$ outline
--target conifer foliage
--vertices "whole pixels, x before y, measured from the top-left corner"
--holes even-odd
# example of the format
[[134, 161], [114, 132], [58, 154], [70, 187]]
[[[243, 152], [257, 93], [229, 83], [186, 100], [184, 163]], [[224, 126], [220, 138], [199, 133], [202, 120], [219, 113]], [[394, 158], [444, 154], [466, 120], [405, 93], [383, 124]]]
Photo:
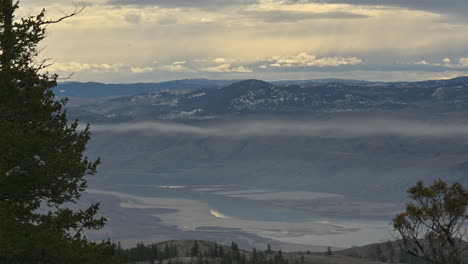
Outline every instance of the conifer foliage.
[[70, 210], [66, 204], [76, 203], [87, 186], [84, 176], [94, 174], [99, 161], [89, 161], [83, 154], [90, 136], [89, 126], [79, 130], [77, 120], [69, 125], [64, 107], [66, 100], [56, 100], [51, 89], [56, 85], [58, 76], [46, 73], [47, 61], [38, 61], [38, 45], [46, 36], [46, 26], [52, 24], [79, 13], [79, 9], [66, 16], [54, 21], [45, 19], [45, 9], [37, 15], [19, 18], [15, 14], [20, 4], [11, 0], [0, 0], [0, 236], [0, 263], [104, 263], [111, 262], [114, 248], [109, 242], [91, 243], [83, 236], [83, 231], [90, 229], [100, 229], [104, 224], [106, 219], [94, 217], [98, 211], [98, 203], [83, 210]]

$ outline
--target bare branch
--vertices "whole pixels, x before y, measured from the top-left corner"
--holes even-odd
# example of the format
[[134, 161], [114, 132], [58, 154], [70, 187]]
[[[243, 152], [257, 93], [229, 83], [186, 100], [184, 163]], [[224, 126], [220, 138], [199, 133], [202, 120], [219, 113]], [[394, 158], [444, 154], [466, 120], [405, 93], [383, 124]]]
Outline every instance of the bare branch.
[[75, 73], [74, 72], [70, 74], [66, 77], [60, 77], [56, 79], [58, 80], [66, 80], [71, 79], [71, 78]]
[[72, 17], [77, 15], [81, 13], [86, 7], [87, 6], [83, 6], [79, 7], [75, 2], [74, 6], [74, 10], [70, 13], [66, 14], [68, 13], [61, 12], [63, 13], [63, 16], [55, 20], [51, 20], [45, 21], [41, 23], [42, 25], [55, 24]]

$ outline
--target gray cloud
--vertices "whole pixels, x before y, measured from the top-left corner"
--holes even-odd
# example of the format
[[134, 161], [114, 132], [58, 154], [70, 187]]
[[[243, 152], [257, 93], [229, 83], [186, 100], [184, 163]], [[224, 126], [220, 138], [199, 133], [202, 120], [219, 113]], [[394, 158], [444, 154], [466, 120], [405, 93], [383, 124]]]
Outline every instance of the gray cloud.
[[135, 24], [139, 24], [141, 20], [141, 16], [139, 15], [134, 14], [130, 14], [125, 16], [125, 21], [129, 22], [127, 23]]
[[304, 20], [319, 19], [354, 19], [365, 18], [369, 17], [369, 16], [347, 12], [332, 12], [316, 13], [295, 11], [277, 10], [270, 11], [245, 11], [241, 12], [242, 14], [254, 17], [255, 18], [260, 19], [266, 22], [295, 22]]
[[[418, 10], [424, 10], [439, 13], [452, 14], [462, 18], [466, 16], [466, 10], [468, 10], [468, 1], [462, 0], [398, 0], [287, 0], [290, 4], [307, 2], [312, 3], [337, 3], [357, 5], [375, 5], [382, 6], [399, 7]], [[259, 0], [108, 0], [108, 4], [117, 5], [134, 5], [172, 7], [201, 7], [205, 8], [210, 7], [218, 7], [236, 5], [246, 5], [259, 3]]]
[[365, 136], [372, 136], [395, 135], [410, 137], [448, 137], [461, 136], [466, 137], [468, 134], [468, 124], [446, 124], [442, 125], [411, 121], [393, 120], [355, 119], [353, 120], [313, 121], [304, 122], [275, 120], [273, 121], [257, 121], [235, 122], [206, 126], [199, 126], [176, 123], [154, 122], [110, 124], [108, 125], [92, 125], [92, 132], [132, 133], [137, 132], [148, 133], [171, 134], [178, 133], [199, 136], [236, 137], [277, 136], [306, 136], [332, 138], [353, 138]]
[[465, 17], [468, 9], [468, 1], [462, 0], [396, 0], [288, 0], [288, 2], [293, 3], [309, 2], [312, 3], [339, 3], [343, 4], [364, 5], [371, 5], [388, 6], [408, 8], [408, 9], [423, 10], [439, 13], [445, 13], [454, 14], [461, 17]]
[[159, 19], [158, 22], [161, 25], [165, 25], [176, 24], [178, 21], [179, 20], [175, 17], [164, 17], [166, 18]]
[[212, 7], [227, 6], [241, 4], [253, 4], [258, 3], [258, 0], [108, 0], [107, 4], [118, 5], [133, 5], [150, 6], [173, 7]]
[[77, 2], [73, 2], [78, 6], [84, 6], [89, 7], [93, 6], [93, 3], [92, 3], [88, 1], [79, 1]]

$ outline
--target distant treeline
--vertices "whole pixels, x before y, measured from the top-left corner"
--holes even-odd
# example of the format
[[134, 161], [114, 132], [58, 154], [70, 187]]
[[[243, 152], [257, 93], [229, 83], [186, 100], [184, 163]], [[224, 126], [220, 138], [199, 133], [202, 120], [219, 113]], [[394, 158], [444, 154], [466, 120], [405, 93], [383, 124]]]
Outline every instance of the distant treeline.
[[195, 241], [189, 251], [179, 250], [177, 246], [170, 243], [145, 245], [144, 243], [138, 243], [136, 247], [129, 249], [124, 249], [118, 244], [116, 248], [116, 254], [127, 263], [136, 263], [141, 262], [158, 263], [175, 264], [186, 263], [207, 264], [212, 263], [235, 264], [300, 264], [304, 263], [304, 258], [297, 259], [292, 263], [284, 256], [282, 251], [272, 251], [269, 245], [267, 250], [261, 251], [254, 249], [250, 252], [240, 250], [237, 244], [232, 242], [231, 247], [228, 247], [214, 243], [204, 250], [200, 247], [199, 242]]
[[132, 263], [146, 261], [150, 261], [150, 263], [155, 263], [155, 261], [162, 261], [162, 260], [174, 258], [178, 256], [177, 248], [175, 245], [171, 245], [165, 244], [164, 247], [160, 247], [156, 244], [149, 245], [145, 245], [141, 242], [137, 243], [136, 247], [128, 249], [123, 249], [119, 243], [117, 244], [116, 251], [116, 255], [125, 262]]
[[[140, 241], [135, 248], [123, 249], [120, 244], [116, 244], [116, 255], [125, 263], [131, 264], [138, 263], [149, 263], [154, 264], [158, 263], [171, 264], [185, 264], [189, 263], [198, 264], [305, 264], [304, 256], [314, 254], [309, 251], [292, 254], [284, 254], [281, 250], [273, 251], [268, 243], [266, 250], [258, 250], [254, 248], [251, 252], [239, 249], [238, 245], [233, 242], [230, 247], [213, 243], [209, 243], [201, 241], [194, 241], [191, 247], [189, 246], [182, 247], [170, 242], [146, 245]], [[389, 242], [385, 245], [378, 245], [368, 256], [356, 255], [353, 257], [360, 258], [368, 258], [379, 262], [390, 263], [427, 264], [425, 261], [401, 251], [396, 251]], [[316, 254], [335, 255], [329, 247], [326, 253], [314, 253]]]

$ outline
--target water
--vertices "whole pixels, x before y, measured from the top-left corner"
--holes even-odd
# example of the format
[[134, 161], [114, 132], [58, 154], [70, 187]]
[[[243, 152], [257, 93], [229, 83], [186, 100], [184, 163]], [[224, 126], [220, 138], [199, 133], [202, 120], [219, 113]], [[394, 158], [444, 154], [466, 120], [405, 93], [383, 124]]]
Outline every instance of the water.
[[298, 244], [343, 247], [349, 247], [384, 241], [391, 239], [389, 221], [365, 219], [348, 219], [327, 217], [284, 205], [283, 202], [300, 201], [325, 201], [345, 199], [345, 197], [337, 194], [300, 191], [285, 191], [248, 188], [240, 186], [156, 186], [129, 185], [105, 190], [90, 190], [90, 192], [119, 196], [122, 201], [121, 206], [129, 208], [162, 208], [178, 210], [173, 212], [157, 214], [162, 220], [172, 225], [176, 225], [182, 230], [200, 230], [217, 228], [224, 229], [240, 230], [260, 236], [285, 242]]

